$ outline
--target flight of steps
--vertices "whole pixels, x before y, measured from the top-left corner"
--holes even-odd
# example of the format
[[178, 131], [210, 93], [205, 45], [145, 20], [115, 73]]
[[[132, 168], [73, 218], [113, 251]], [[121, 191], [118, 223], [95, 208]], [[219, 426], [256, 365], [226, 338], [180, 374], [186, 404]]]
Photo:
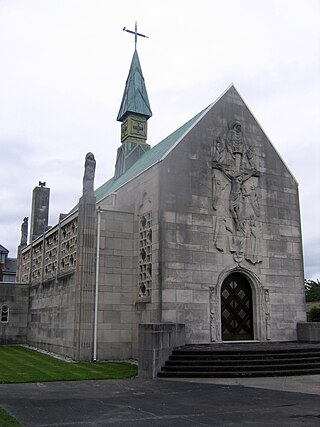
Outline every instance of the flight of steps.
[[284, 343], [238, 343], [236, 344], [216, 344], [188, 345], [174, 349], [172, 355], [158, 374], [158, 377], [203, 378], [251, 377], [284, 376], [320, 374], [320, 344]]

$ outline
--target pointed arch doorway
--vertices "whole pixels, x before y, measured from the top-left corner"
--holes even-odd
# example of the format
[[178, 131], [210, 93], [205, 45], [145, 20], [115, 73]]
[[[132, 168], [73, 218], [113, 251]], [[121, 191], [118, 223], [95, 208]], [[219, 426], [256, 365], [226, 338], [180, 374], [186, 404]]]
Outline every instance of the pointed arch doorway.
[[232, 273], [224, 279], [221, 289], [221, 324], [222, 340], [227, 341], [250, 340], [254, 339], [253, 328], [253, 316], [252, 293], [251, 286], [244, 276], [238, 273]]

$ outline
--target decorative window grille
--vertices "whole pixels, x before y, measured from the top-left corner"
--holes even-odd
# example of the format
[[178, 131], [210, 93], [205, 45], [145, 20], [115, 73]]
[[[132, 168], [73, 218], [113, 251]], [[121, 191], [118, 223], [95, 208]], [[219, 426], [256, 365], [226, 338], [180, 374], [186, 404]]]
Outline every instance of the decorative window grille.
[[23, 283], [29, 283], [30, 279], [31, 259], [31, 248], [29, 247], [30, 248], [26, 251], [22, 253], [22, 259], [21, 274], [21, 278]]
[[139, 223], [139, 298], [147, 298], [151, 297], [152, 279], [152, 212], [150, 211], [141, 215]]
[[76, 218], [61, 229], [61, 250], [60, 273], [67, 273], [75, 270], [76, 266], [77, 252], [77, 233], [78, 227], [77, 218]]
[[32, 257], [32, 282], [36, 283], [41, 281], [42, 272], [43, 260], [43, 245], [41, 241], [40, 243], [32, 247], [33, 254]]
[[1, 323], [8, 323], [9, 319], [9, 309], [8, 305], [2, 305], [1, 310]]
[[59, 251], [58, 242], [58, 229], [56, 232], [45, 239], [45, 258], [44, 275], [44, 279], [48, 279], [53, 278], [57, 274], [58, 260], [58, 249]]

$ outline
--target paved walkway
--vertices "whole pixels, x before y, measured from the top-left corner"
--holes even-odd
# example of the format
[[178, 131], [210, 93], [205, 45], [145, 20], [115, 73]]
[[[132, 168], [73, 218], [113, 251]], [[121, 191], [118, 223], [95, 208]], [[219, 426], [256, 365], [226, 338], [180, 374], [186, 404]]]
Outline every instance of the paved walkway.
[[[90, 381], [0, 385], [0, 405], [10, 412], [27, 427], [76, 427], [100, 427], [104, 426], [125, 427], [164, 426], [193, 427], [216, 426], [291, 426], [320, 426], [320, 376], [309, 377], [297, 377], [223, 380], [219, 379], [182, 381], [163, 380], [143, 381], [137, 379], [118, 381]], [[289, 391], [279, 391], [281, 388]]]
[[[175, 379], [175, 381], [199, 382], [223, 385], [240, 385], [246, 387], [258, 388], [281, 391], [297, 392], [298, 393], [315, 394], [320, 396], [320, 375], [308, 375], [306, 376], [271, 377], [243, 378], [230, 378], [226, 379], [222, 378], [212, 378], [204, 379], [206, 378], [182, 379]], [[171, 379], [162, 379], [167, 380]], [[320, 427], [320, 420], [319, 425]]]

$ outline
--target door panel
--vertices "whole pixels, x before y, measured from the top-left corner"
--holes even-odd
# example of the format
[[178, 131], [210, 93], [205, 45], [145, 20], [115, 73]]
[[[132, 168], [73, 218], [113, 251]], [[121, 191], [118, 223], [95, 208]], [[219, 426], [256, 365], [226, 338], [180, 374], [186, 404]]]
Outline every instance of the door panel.
[[239, 274], [232, 274], [227, 277], [223, 283], [221, 291], [222, 338], [224, 341], [249, 340], [253, 340], [253, 325], [252, 302], [252, 291], [250, 285], [246, 279]]

